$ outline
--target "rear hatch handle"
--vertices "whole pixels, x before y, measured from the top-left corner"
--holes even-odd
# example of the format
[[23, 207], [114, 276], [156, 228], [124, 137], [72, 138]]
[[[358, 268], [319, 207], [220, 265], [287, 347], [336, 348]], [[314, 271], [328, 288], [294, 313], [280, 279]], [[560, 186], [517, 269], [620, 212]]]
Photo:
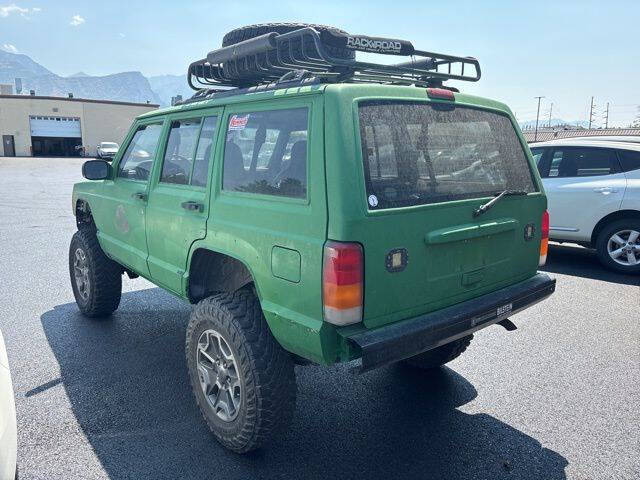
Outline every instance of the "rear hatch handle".
[[481, 205], [473, 211], [473, 218], [477, 217], [484, 213], [490, 209], [505, 196], [527, 195], [528, 192], [521, 190], [505, 190], [495, 194], [496, 196], [491, 200], [486, 203]]

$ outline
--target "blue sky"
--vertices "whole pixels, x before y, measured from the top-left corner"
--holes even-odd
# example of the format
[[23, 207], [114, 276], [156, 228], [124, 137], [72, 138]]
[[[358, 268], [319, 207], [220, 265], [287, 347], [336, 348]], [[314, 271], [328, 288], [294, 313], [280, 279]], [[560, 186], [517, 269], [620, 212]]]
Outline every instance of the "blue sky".
[[626, 127], [633, 119], [640, 104], [640, 1], [481, 1], [377, 1], [353, 2], [328, 0], [279, 2], [253, 1], [160, 1], [116, 0], [102, 1], [0, 0], [0, 48], [25, 53], [55, 73], [67, 75], [82, 71], [94, 75], [136, 70], [148, 75], [183, 74], [189, 62], [218, 47], [225, 32], [241, 25], [277, 21], [299, 21], [334, 25], [350, 32], [407, 39], [420, 49], [474, 56], [480, 60], [483, 71], [482, 79], [476, 84], [452, 84], [468, 92], [501, 100], [509, 104], [520, 121], [534, 119], [536, 114], [536, 95], [545, 95], [540, 112], [548, 115], [549, 105], [553, 101], [553, 116], [568, 120], [587, 120], [591, 95], [595, 97], [598, 115], [595, 123], [601, 123], [606, 102], [610, 103], [610, 125]]

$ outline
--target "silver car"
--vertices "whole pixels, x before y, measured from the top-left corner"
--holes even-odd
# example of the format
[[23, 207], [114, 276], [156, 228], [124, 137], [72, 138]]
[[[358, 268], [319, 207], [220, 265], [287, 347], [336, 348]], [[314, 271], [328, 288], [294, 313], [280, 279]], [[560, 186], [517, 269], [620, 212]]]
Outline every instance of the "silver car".
[[96, 153], [97, 158], [106, 160], [110, 161], [114, 158], [119, 148], [119, 144], [112, 142], [102, 142], [97, 146]]

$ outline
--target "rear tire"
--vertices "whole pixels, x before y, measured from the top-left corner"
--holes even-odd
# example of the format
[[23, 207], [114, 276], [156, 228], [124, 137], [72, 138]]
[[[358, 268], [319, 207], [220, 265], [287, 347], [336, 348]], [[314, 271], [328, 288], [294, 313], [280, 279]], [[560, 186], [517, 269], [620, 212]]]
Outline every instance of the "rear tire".
[[291, 356], [280, 346], [271, 333], [262, 312], [258, 299], [250, 289], [242, 289], [232, 293], [221, 293], [200, 301], [193, 311], [186, 331], [186, 351], [190, 382], [199, 408], [205, 421], [216, 438], [223, 446], [237, 453], [245, 453], [261, 447], [277, 432], [290, 424], [294, 413], [296, 388], [294, 366]]
[[93, 318], [100, 318], [110, 316], [118, 307], [121, 299], [122, 279], [122, 269], [120, 265], [108, 258], [100, 247], [94, 230], [88, 226], [77, 231], [71, 239], [69, 254], [69, 268], [72, 288], [76, 302], [81, 312], [86, 316]]
[[[631, 218], [614, 221], [604, 227], [597, 236], [596, 243], [596, 249], [599, 261], [607, 268], [618, 272], [630, 274], [636, 274], [640, 273], [640, 219]], [[631, 263], [632, 258], [636, 262], [635, 265]]]
[[460, 339], [404, 360], [407, 365], [417, 368], [424, 369], [431, 369], [440, 367], [458, 357], [464, 352], [471, 342], [473, 335], [469, 335]]

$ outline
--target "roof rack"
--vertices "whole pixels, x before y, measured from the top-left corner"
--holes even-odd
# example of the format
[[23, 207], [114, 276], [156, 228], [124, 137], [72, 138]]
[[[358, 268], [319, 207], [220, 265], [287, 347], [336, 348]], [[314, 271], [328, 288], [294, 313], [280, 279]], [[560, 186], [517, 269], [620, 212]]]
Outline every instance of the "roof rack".
[[[319, 79], [325, 82], [365, 82], [433, 87], [440, 86], [447, 80], [479, 81], [481, 74], [479, 61], [472, 57], [462, 57], [417, 50], [410, 42], [402, 40], [346, 34], [335, 30], [318, 31], [310, 26], [282, 34], [272, 32], [212, 51], [205, 58], [192, 63], [188, 71], [188, 84], [195, 90], [207, 89], [202, 95], [224, 90], [230, 87], [242, 88], [283, 81]], [[410, 61], [388, 64], [367, 62], [336, 56], [335, 51], [346, 51], [353, 50], [383, 55], [410, 56]]]

